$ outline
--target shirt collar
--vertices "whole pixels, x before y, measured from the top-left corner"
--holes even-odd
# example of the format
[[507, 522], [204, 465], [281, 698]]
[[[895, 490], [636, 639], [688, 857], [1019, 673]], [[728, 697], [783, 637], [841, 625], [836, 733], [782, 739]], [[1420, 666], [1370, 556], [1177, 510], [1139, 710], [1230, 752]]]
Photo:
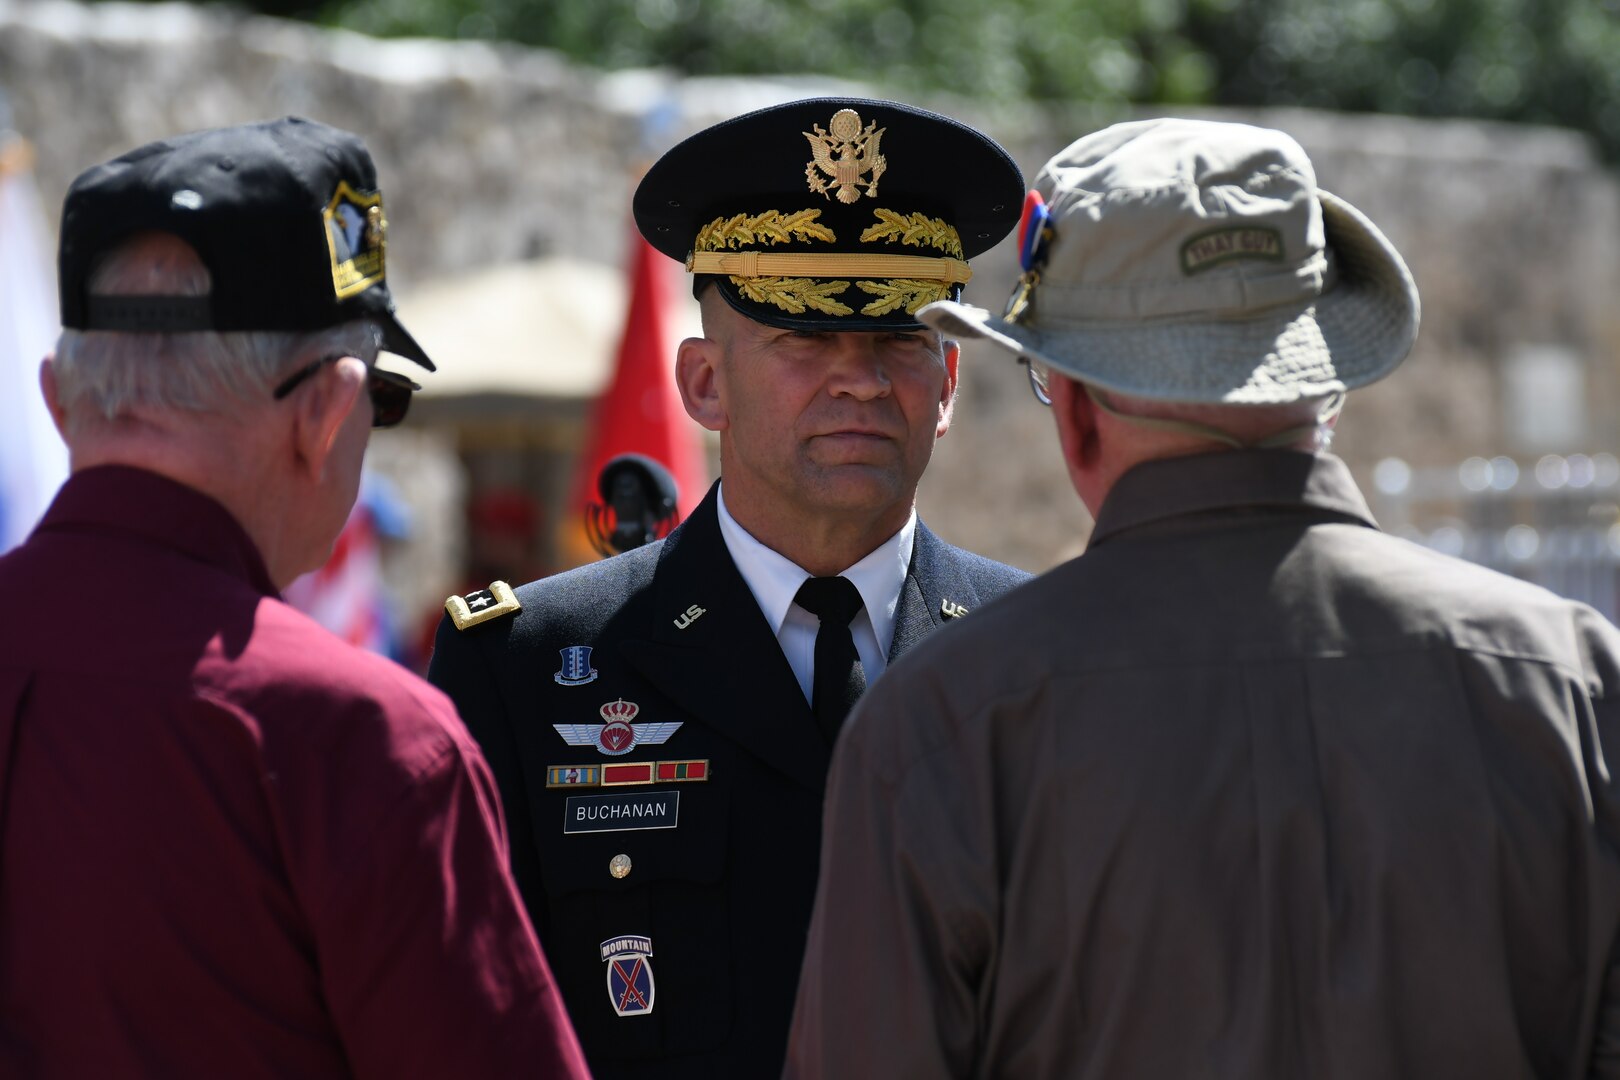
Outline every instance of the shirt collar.
[[145, 469], [122, 465], [103, 465], [74, 472], [63, 485], [40, 522], [38, 531], [67, 531], [83, 529], [121, 532], [165, 546], [242, 578], [266, 596], [278, 595], [259, 550], [237, 520], [216, 500], [184, 484]]
[[1135, 465], [1118, 479], [1101, 506], [1089, 544], [1093, 546], [1120, 532], [1165, 519], [1233, 507], [1312, 508], [1337, 514], [1376, 528], [1373, 516], [1344, 462], [1334, 455], [1278, 450], [1233, 450], [1155, 460]]
[[[732, 517], [726, 505], [722, 481], [718, 490], [717, 509], [720, 529], [730, 555], [753, 594], [773, 633], [779, 634], [798, 589], [811, 574], [751, 535]], [[840, 573], [858, 587], [879, 645], [886, 651], [893, 635], [899, 596], [910, 566], [918, 517], [914, 509], [901, 529], [857, 562]]]

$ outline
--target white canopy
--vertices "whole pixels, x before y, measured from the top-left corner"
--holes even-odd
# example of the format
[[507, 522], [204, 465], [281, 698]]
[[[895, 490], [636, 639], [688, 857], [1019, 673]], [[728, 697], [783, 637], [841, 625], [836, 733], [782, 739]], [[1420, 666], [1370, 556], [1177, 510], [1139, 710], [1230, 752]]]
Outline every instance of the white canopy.
[[[593, 398], [606, 386], [624, 327], [627, 287], [621, 270], [569, 258], [545, 258], [500, 266], [422, 285], [396, 297], [400, 319], [436, 363], [438, 371], [417, 376], [426, 396], [447, 398], [492, 392], [547, 398]], [[677, 338], [699, 334], [697, 306], [688, 293], [670, 290], [676, 301]]]

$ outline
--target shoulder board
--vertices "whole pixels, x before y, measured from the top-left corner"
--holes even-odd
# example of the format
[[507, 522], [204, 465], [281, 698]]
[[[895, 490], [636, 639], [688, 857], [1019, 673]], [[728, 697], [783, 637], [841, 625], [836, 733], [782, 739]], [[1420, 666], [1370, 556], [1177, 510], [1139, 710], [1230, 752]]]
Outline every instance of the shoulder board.
[[472, 627], [521, 610], [522, 606], [506, 581], [493, 581], [487, 589], [475, 591], [464, 596], [453, 595], [446, 600], [445, 608], [458, 631], [464, 631]]

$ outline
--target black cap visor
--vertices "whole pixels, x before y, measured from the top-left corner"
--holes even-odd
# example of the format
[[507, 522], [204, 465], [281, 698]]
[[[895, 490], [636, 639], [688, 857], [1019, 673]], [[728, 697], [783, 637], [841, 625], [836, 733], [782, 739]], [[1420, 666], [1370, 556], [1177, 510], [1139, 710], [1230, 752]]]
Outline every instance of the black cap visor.
[[402, 325], [392, 311], [377, 317], [382, 330], [382, 346], [386, 350], [411, 361], [429, 371], [435, 371], [436, 367], [420, 345]]

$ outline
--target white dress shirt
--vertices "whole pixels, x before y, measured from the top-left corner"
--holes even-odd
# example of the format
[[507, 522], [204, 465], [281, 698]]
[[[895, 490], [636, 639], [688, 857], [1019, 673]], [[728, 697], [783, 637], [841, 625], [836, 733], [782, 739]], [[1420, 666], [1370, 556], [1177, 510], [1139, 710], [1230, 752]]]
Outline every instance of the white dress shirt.
[[[812, 698], [815, 637], [820, 626], [817, 617], [793, 602], [799, 588], [812, 574], [750, 535], [731, 515], [725, 503], [723, 481], [718, 492], [718, 520], [727, 549], [777, 638], [809, 704]], [[860, 593], [865, 607], [853, 618], [850, 627], [868, 685], [885, 670], [887, 653], [892, 641], [898, 600], [910, 563], [917, 520], [914, 509], [902, 529], [839, 575], [849, 579]]]

